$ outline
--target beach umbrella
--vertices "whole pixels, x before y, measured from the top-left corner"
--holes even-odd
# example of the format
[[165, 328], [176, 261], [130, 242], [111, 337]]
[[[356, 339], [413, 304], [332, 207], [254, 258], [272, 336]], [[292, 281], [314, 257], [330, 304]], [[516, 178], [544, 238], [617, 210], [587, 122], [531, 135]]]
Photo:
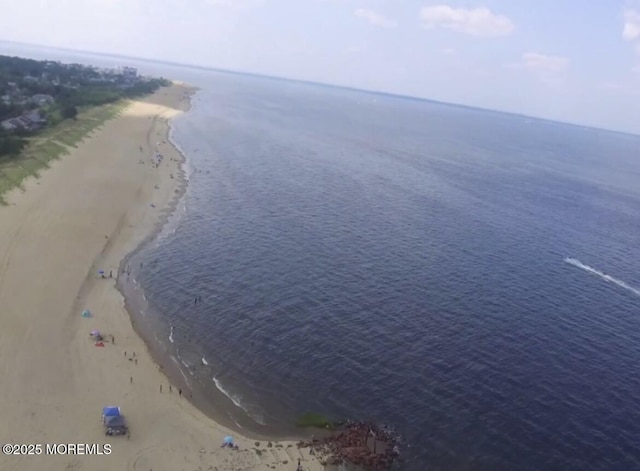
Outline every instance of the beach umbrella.
[[97, 330], [92, 330], [91, 332], [91, 336], [96, 336], [100, 335], [100, 332]]
[[226, 436], [224, 439], [224, 443], [227, 444], [232, 444], [233, 442], [233, 438], [230, 436]]
[[104, 270], [99, 270], [98, 273], [99, 275], [103, 275], [105, 273]]
[[84, 310], [82, 313], [82, 317], [91, 317], [91, 313], [87, 310]]

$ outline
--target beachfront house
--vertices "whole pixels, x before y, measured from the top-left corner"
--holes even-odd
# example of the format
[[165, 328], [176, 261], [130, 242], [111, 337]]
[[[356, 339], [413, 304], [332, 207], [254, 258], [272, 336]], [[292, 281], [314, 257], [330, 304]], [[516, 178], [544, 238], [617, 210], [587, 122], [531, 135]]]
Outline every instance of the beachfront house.
[[11, 131], [16, 130], [19, 126], [14, 122], [15, 118], [11, 118], [13, 119], [7, 119], [0, 122], [0, 126], [3, 130], [7, 131]]
[[29, 101], [27, 97], [23, 96], [21, 91], [16, 88], [9, 90], [6, 94], [2, 96], [2, 102], [5, 104], [9, 104], [24, 105]]
[[33, 110], [22, 116], [27, 119], [32, 127], [42, 127], [46, 122], [46, 120], [42, 115], [39, 110]]
[[50, 104], [54, 102], [54, 98], [50, 95], [46, 94], [36, 94], [32, 96], [31, 96], [29, 100], [30, 102], [35, 104], [39, 106], [42, 106]]
[[35, 110], [18, 117], [5, 120], [0, 123], [0, 125], [4, 130], [9, 131], [21, 130], [30, 131], [34, 131], [42, 128], [46, 124], [46, 120], [43, 118], [38, 110]]

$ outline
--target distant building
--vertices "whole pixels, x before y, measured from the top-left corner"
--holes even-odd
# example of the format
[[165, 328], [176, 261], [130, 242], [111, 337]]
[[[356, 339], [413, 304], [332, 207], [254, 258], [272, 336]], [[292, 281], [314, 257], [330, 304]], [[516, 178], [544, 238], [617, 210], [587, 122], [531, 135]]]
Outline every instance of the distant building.
[[11, 97], [11, 103], [17, 105], [24, 105], [28, 103], [29, 99], [21, 95], [16, 94]]
[[115, 75], [119, 73], [120, 72], [116, 69], [110, 68], [106, 68], [94, 67], [93, 70], [98, 73], [98, 74], [103, 76], [110, 75]]
[[34, 131], [43, 127], [46, 123], [46, 121], [37, 110], [35, 110], [18, 117], [5, 120], [0, 122], [0, 126], [5, 130], [10, 131], [18, 129], [22, 129], [30, 131]]
[[20, 118], [26, 118], [31, 126], [35, 126], [42, 127], [46, 122], [46, 120], [38, 110], [34, 110], [32, 111], [27, 113]]
[[42, 106], [50, 104], [54, 102], [54, 98], [50, 95], [44, 94], [34, 94], [29, 100], [30, 102], [35, 104], [39, 106]]
[[14, 130], [18, 128], [17, 124], [13, 122], [15, 118], [10, 119], [4, 120], [0, 122], [0, 127], [6, 131], [10, 131]]

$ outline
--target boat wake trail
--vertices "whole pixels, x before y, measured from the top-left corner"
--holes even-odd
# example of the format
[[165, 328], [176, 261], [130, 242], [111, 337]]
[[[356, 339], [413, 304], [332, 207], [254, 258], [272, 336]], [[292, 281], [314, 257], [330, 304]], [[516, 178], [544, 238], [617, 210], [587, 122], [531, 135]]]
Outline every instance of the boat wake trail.
[[620, 287], [625, 289], [633, 293], [638, 296], [640, 296], [640, 289], [635, 288], [629, 285], [624, 282], [591, 267], [582, 263], [578, 260], [573, 258], [568, 257], [563, 260], [569, 264], [588, 272], [597, 276], [608, 282], [614, 283]]

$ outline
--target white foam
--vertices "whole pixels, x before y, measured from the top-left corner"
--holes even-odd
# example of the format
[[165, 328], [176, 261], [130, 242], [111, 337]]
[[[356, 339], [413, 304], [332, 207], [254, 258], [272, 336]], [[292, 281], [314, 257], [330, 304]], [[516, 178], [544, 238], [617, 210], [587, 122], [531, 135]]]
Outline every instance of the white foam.
[[610, 275], [604, 273], [588, 265], [583, 264], [579, 260], [569, 257], [568, 257], [563, 260], [567, 263], [597, 276], [601, 278], [607, 282], [613, 283], [620, 287], [625, 289], [633, 293], [638, 296], [640, 296], [640, 290], [629, 285], [623, 281], [617, 279]]
[[202, 364], [208, 366], [209, 364], [204, 356], [203, 358], [202, 356]]
[[213, 379], [215, 385], [219, 391], [220, 391], [232, 401], [234, 405], [244, 410], [247, 412], [242, 405], [240, 401], [241, 398], [239, 396], [235, 396], [226, 391], [223, 387], [220, 381], [214, 376]]
[[180, 366], [181, 363], [186, 366], [188, 365], [183, 364], [185, 363], [180, 361], [172, 355], [170, 355], [170, 358], [178, 365], [178, 369], [185, 382], [185, 384], [189, 387], [190, 387], [190, 383], [188, 378], [185, 374], [183, 370]]
[[236, 419], [233, 419], [236, 426], [241, 429], [244, 428], [236, 421], [234, 420]]
[[234, 405], [241, 409], [254, 420], [262, 425], [266, 425], [263, 417], [258, 417], [247, 409], [241, 402], [242, 398], [238, 395], [234, 395], [225, 390], [222, 385], [220, 381], [214, 376], [213, 381], [218, 390], [221, 392], [232, 401]]
[[173, 326], [171, 326], [170, 329], [170, 333], [168, 338], [169, 340], [172, 344], [174, 343], [173, 334]]

